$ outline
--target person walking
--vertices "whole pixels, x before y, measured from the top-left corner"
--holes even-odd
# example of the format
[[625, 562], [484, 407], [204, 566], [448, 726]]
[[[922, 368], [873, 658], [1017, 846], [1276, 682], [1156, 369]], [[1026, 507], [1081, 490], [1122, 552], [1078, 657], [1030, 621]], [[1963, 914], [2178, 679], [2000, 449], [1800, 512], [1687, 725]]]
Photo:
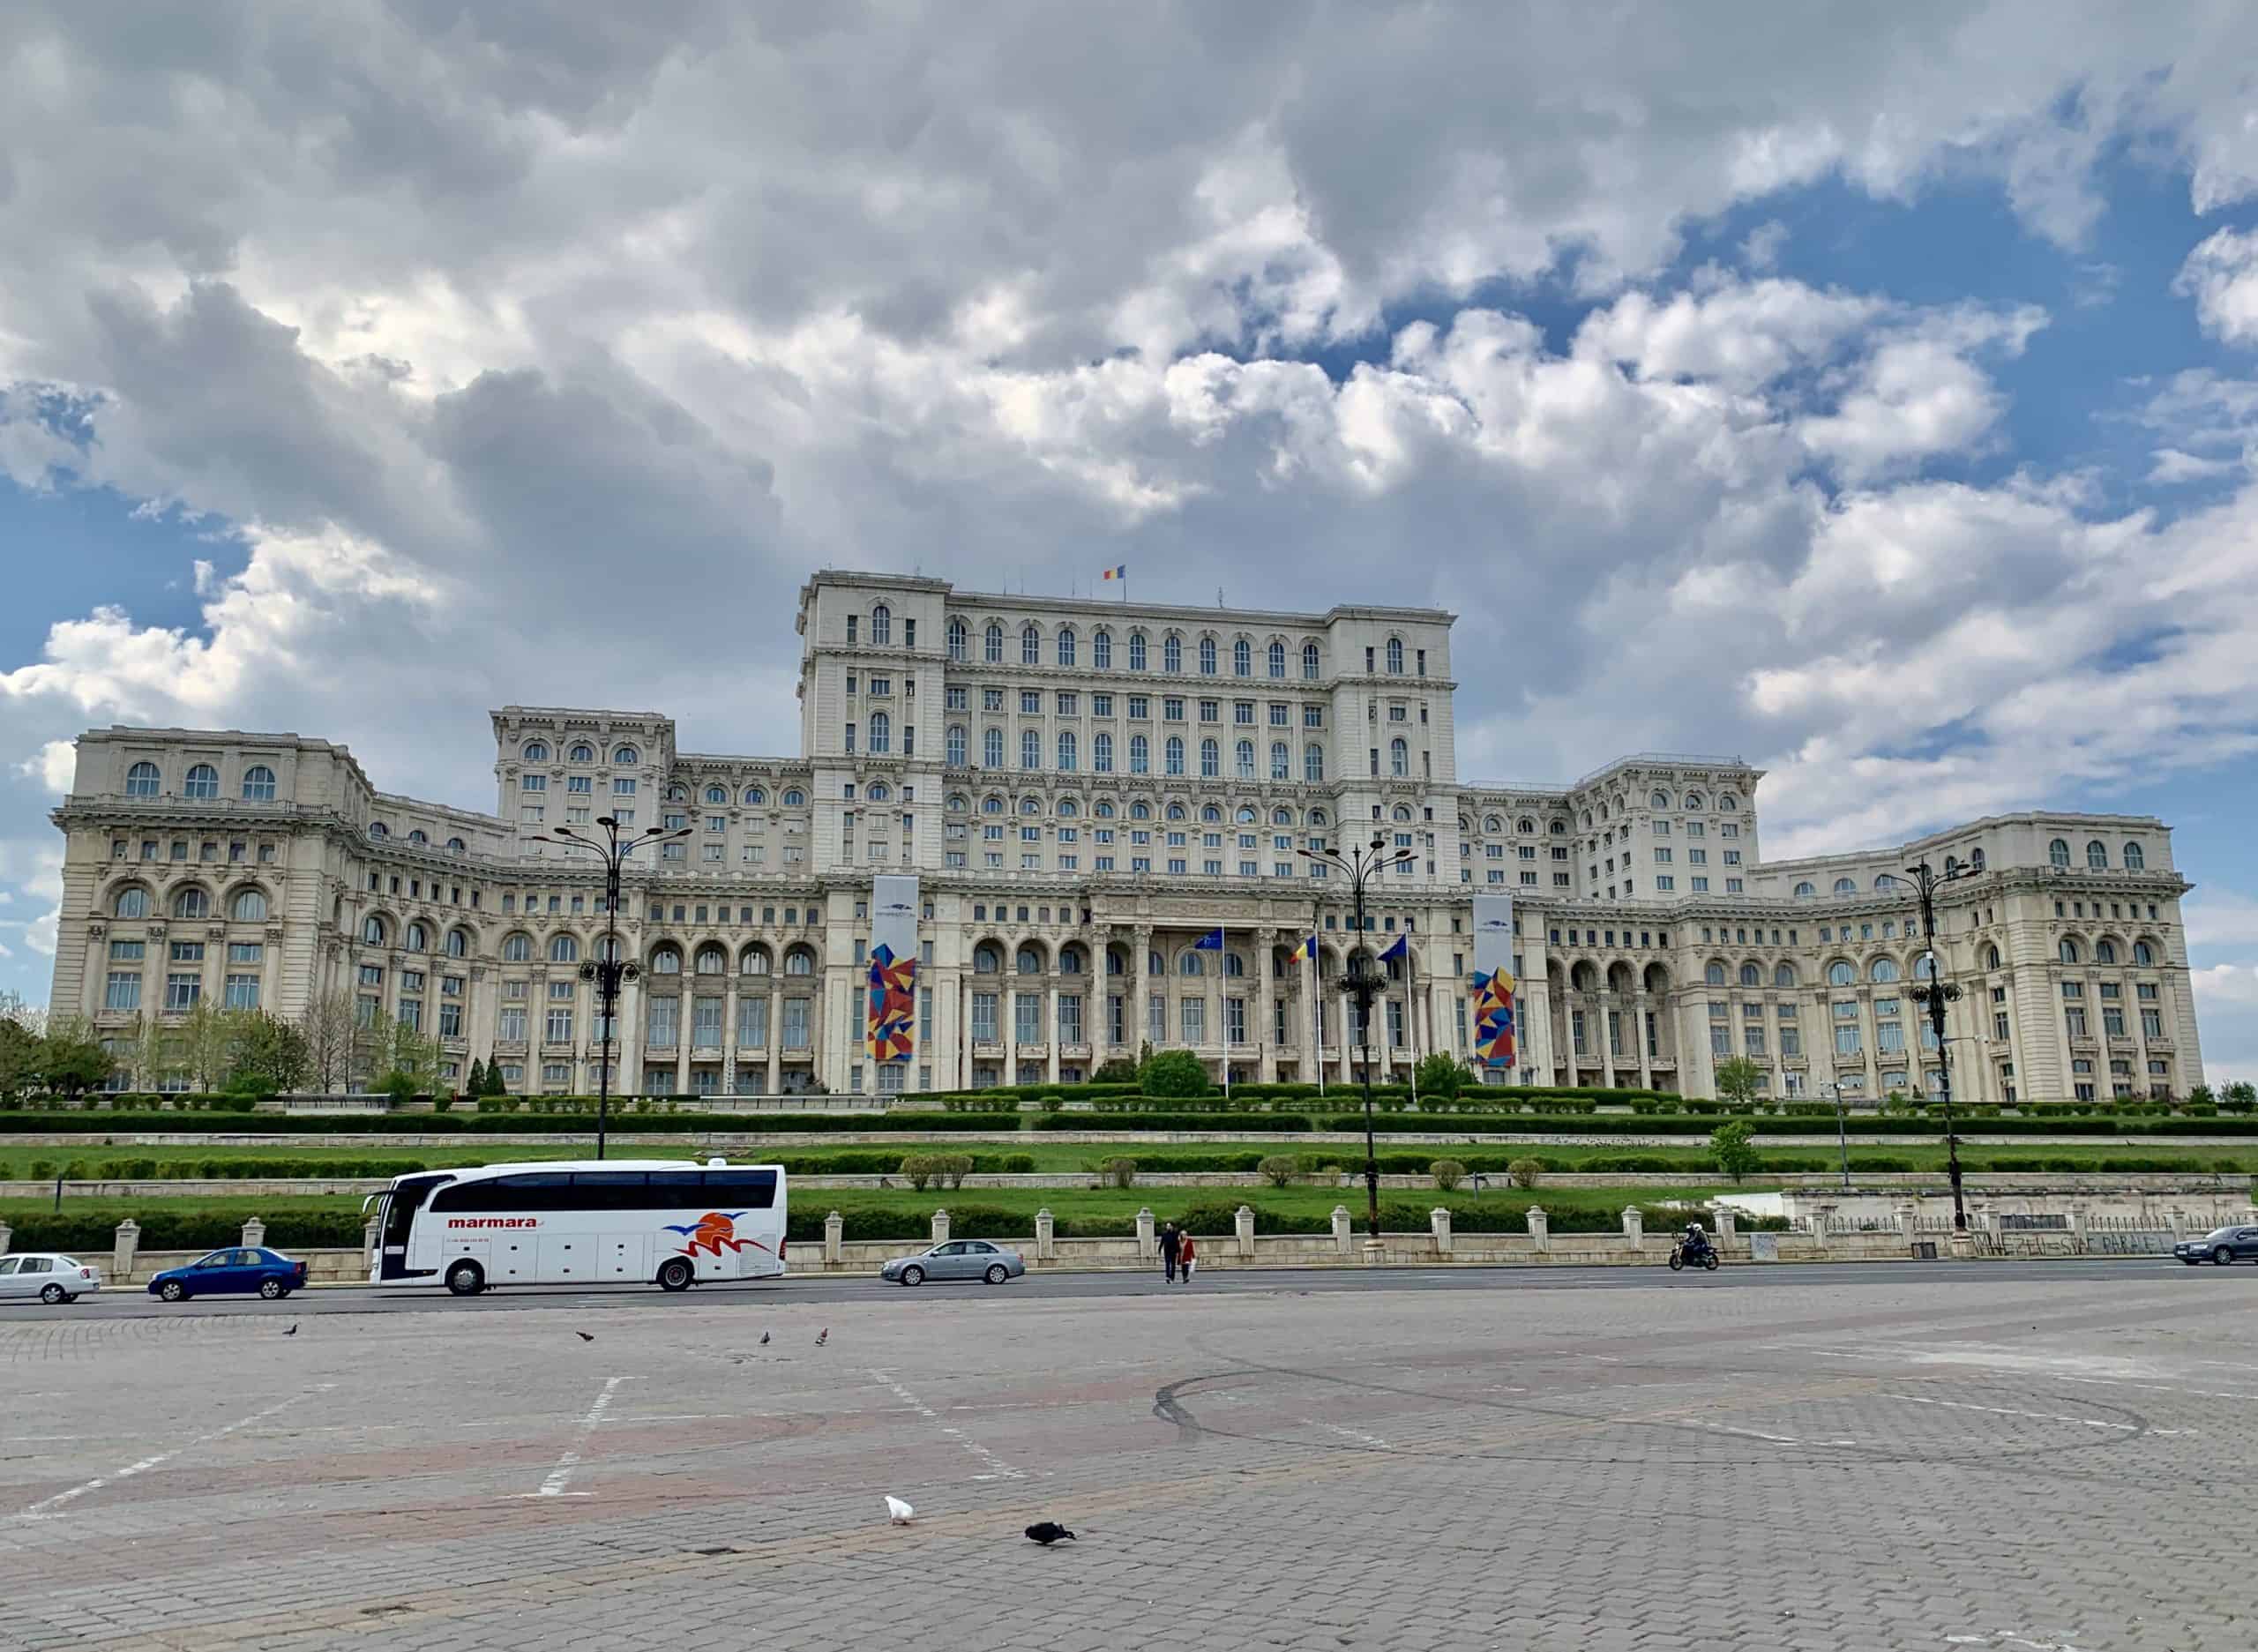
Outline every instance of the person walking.
[[1192, 1277], [1197, 1256], [1196, 1242], [1188, 1230], [1183, 1233], [1179, 1248], [1179, 1282], [1188, 1282]]
[[1166, 1282], [1176, 1283], [1180, 1250], [1185, 1237], [1172, 1222], [1164, 1223], [1159, 1237], [1159, 1246], [1163, 1261]]

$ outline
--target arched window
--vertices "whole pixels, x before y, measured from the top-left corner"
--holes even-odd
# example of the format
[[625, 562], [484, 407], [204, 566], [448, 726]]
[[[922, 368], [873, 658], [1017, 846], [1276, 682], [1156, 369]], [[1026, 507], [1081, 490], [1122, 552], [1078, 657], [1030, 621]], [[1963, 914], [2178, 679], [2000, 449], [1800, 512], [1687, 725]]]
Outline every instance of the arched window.
[[1833, 887], [1834, 893], [1838, 895], [1849, 894], [1856, 892], [1857, 886], [1853, 878], [1844, 877], [1836, 879]]
[[2117, 946], [2112, 939], [2104, 938], [2096, 944], [2095, 961], [2097, 964], [2112, 966], [2118, 963]]
[[126, 794], [130, 796], [156, 796], [160, 789], [160, 773], [156, 764], [146, 761], [132, 764], [127, 774]]
[[962, 725], [951, 725], [945, 733], [945, 763], [950, 766], [963, 766], [968, 756], [967, 731]]
[[785, 959], [785, 974], [789, 976], [811, 976], [814, 971], [814, 955], [811, 950], [804, 946], [796, 946], [787, 953]]
[[1815, 898], [1816, 892], [1814, 885], [1807, 880], [1796, 884], [1793, 893], [1795, 899], [1809, 899]]
[[1533, 833], [1536, 829], [1534, 820], [1527, 817], [1522, 817], [1516, 822], [1515, 830], [1521, 833]]
[[146, 918], [148, 909], [148, 892], [142, 887], [130, 886], [119, 890], [113, 901], [113, 916], [122, 920], [138, 920]]
[[1708, 985], [1723, 987], [1728, 983], [1726, 967], [1722, 961], [1711, 961], [1705, 968], [1705, 982]]
[[1773, 983], [1776, 989], [1793, 989], [1798, 983], [1797, 971], [1791, 964], [1783, 961], [1775, 966]]
[[890, 717], [884, 711], [873, 711], [869, 715], [867, 729], [868, 750], [871, 754], [882, 755], [889, 752], [891, 741]]
[[579, 744], [571, 748], [569, 754], [569, 762], [580, 765], [590, 764], [594, 761], [594, 751], [591, 745], [585, 744]]
[[2081, 961], [2081, 951], [2076, 939], [2066, 938], [2060, 942], [2058, 952], [2060, 963], [2075, 965]]
[[1761, 986], [1761, 973], [1759, 966], [1753, 962], [1744, 962], [1738, 972], [1738, 984], [1745, 988], [1756, 988]]
[[870, 642], [874, 645], [891, 645], [891, 609], [883, 603], [872, 607], [870, 617]]
[[1061, 730], [1057, 736], [1057, 770], [1062, 773], [1074, 773], [1078, 765], [1078, 754], [1076, 735], [1071, 730]]
[[230, 916], [233, 921], [243, 923], [262, 923], [268, 916], [268, 901], [263, 891], [254, 888], [247, 888], [238, 892], [233, 898], [230, 907]]
[[244, 773], [243, 786], [243, 796], [245, 801], [258, 802], [274, 801], [277, 789], [276, 777], [271, 767], [261, 765], [252, 766]]
[[649, 967], [654, 975], [678, 975], [682, 969], [682, 956], [679, 950], [670, 946], [662, 946], [653, 952]]
[[172, 915], [175, 918], [194, 920], [207, 917], [210, 910], [209, 896], [200, 887], [190, 886], [177, 891], [172, 904]]
[[1883, 872], [1875, 878], [1874, 887], [1877, 893], [1885, 893], [1894, 890], [1897, 886], [1897, 880], [1894, 875]]
[[412, 828], [408, 833], [407, 841], [413, 846], [428, 846], [429, 841], [428, 835], [422, 828]]
[[1689, 811], [1699, 811], [1704, 808], [1704, 800], [1701, 792], [1688, 792], [1684, 798], [1684, 808]]
[[[700, 976], [721, 975], [727, 973], [727, 955], [724, 948], [716, 944], [709, 944], [699, 948], [695, 958], [695, 973]], [[874, 611], [873, 621], [873, 641], [878, 640], [877, 630], [878, 619]]]
[[1134, 820], [1148, 820], [1151, 817], [1151, 808], [1148, 803], [1142, 800], [1133, 801], [1130, 810], [1130, 818]]
[[1996, 970], [2001, 968], [2002, 959], [2000, 950], [1996, 944], [1987, 944], [1985, 949], [1985, 968], [1988, 970]]
[[1180, 976], [1195, 977], [1204, 976], [1204, 960], [1198, 951], [1187, 949], [1179, 955], [1178, 972]]
[[1056, 807], [1056, 813], [1063, 818], [1074, 818], [1078, 813], [1078, 804], [1076, 799], [1071, 796], [1059, 798]]
[[577, 938], [568, 934], [561, 934], [553, 938], [548, 951], [549, 960], [553, 963], [572, 963], [578, 961], [579, 952]]
[[724, 805], [728, 803], [729, 795], [727, 788], [717, 784], [710, 784], [705, 789], [704, 798], [708, 804], [716, 805]]
[[2106, 870], [2109, 863], [2106, 845], [2101, 840], [2091, 840], [2086, 847], [2086, 857], [2089, 870]]
[[1900, 967], [1894, 960], [1885, 957], [1878, 957], [1872, 961], [1869, 969], [1869, 979], [1875, 983], [1888, 983], [1897, 982], [1901, 977]]
[[981, 812], [984, 815], [997, 815], [1005, 812], [1003, 800], [998, 796], [991, 795], [982, 801]]
[[961, 618], [953, 618], [948, 621], [946, 628], [946, 654], [950, 663], [966, 663], [968, 648], [968, 630]]
[[450, 837], [445, 845], [448, 852], [457, 855], [467, 854], [467, 845], [461, 837]]
[[2156, 961], [2155, 951], [2150, 943], [2145, 940], [2135, 941], [2133, 950], [2133, 963], [2136, 968], [2153, 968]]
[[1568, 832], [1568, 822], [1564, 819], [1556, 819], [1550, 821], [1548, 829], [1551, 835], [1558, 837], [1566, 835]]
[[2058, 838], [2051, 841], [2049, 847], [2049, 861], [2051, 865], [2058, 869], [2067, 869], [2071, 863], [2069, 847], [2066, 841]]
[[1305, 782], [1312, 784], [1323, 782], [1324, 775], [1324, 755], [1322, 744], [1311, 742], [1305, 746]]
[[532, 953], [532, 943], [530, 936], [523, 932], [512, 932], [505, 938], [501, 951], [502, 960], [506, 962], [529, 962]]
[[1322, 827], [1327, 824], [1327, 811], [1321, 808], [1315, 808], [1310, 811], [1308, 818], [1308, 825], [1313, 827]]
[[1856, 971], [1854, 966], [1846, 960], [1836, 960], [1828, 966], [1828, 982], [1834, 986], [1849, 986], [1856, 982]]
[[1184, 773], [1184, 744], [1179, 736], [1170, 736], [1165, 743], [1164, 752], [1164, 767], [1166, 774], [1181, 776]]
[[974, 954], [974, 967], [976, 974], [998, 974], [1002, 969], [1001, 952], [993, 943], [983, 943], [976, 947]]
[[528, 763], [542, 763], [549, 760], [550, 751], [544, 742], [535, 740], [526, 743], [521, 751], [522, 760]]
[[1042, 974], [1044, 968], [1039, 950], [1031, 946], [1021, 946], [1017, 951], [1014, 961], [1015, 973], [1023, 976]]
[[1403, 645], [1399, 638], [1390, 637], [1386, 646], [1386, 663], [1387, 673], [1394, 675], [1402, 675], [1404, 664]]
[[1286, 676], [1286, 651], [1282, 641], [1274, 639], [1267, 647], [1267, 656], [1268, 676], [1273, 679], [1283, 679]]
[[1290, 780], [1290, 754], [1289, 746], [1282, 741], [1272, 742], [1269, 756], [1269, 773], [1271, 780], [1282, 781]]
[[1103, 670], [1111, 669], [1112, 664], [1112, 641], [1110, 632], [1103, 627], [1094, 632], [1092, 642], [1093, 669]]
[[1391, 740], [1389, 751], [1390, 755], [1390, 772], [1392, 776], [1399, 778], [1408, 777], [1408, 743], [1401, 736]]
[[447, 956], [459, 959], [467, 957], [470, 950], [470, 938], [467, 931], [458, 928], [450, 931], [445, 937], [445, 950]]
[[632, 766], [639, 762], [639, 753], [635, 746], [624, 744], [613, 750], [611, 762], [617, 766]]
[[1312, 641], [1304, 643], [1302, 653], [1302, 669], [1304, 680], [1317, 680], [1320, 674], [1320, 656], [1318, 644]]
[[1234, 676], [1252, 676], [1252, 655], [1251, 646], [1246, 639], [1241, 639], [1234, 641], [1233, 649]]
[[1149, 751], [1148, 736], [1134, 734], [1130, 739], [1129, 769], [1132, 774], [1142, 774], [1149, 772]]
[[414, 953], [422, 953], [428, 950], [428, 931], [421, 922], [410, 922], [406, 927], [404, 937], [405, 950]]
[[1093, 772], [1108, 774], [1113, 771], [1113, 738], [1110, 733], [1100, 730], [1094, 736], [1093, 749]]
[[946, 801], [946, 808], [949, 812], [968, 812], [969, 804], [968, 799], [962, 794], [951, 794]]
[[1738, 807], [1738, 798], [1730, 793], [1721, 796], [1718, 803], [1719, 810], [1725, 811], [1735, 811]]
[[766, 804], [766, 796], [763, 788], [757, 786], [746, 786], [742, 794], [742, 801], [746, 804], [751, 806], [759, 806]]
[[789, 808], [796, 808], [804, 806], [806, 800], [805, 794], [801, 789], [795, 787], [783, 791], [781, 800], [782, 806]]
[[1004, 762], [1004, 736], [1002, 729], [991, 728], [983, 731], [983, 766], [991, 769], [1002, 768]]
[[1080, 947], [1071, 944], [1061, 948], [1058, 960], [1059, 973], [1068, 975], [1079, 975], [1086, 973], [1084, 956]]
[[1652, 793], [1649, 799], [1650, 808], [1656, 811], [1667, 811], [1670, 806], [1670, 798], [1666, 792], [1656, 790]]
[[1183, 668], [1183, 655], [1181, 638], [1170, 634], [1164, 639], [1163, 647], [1163, 669], [1165, 673], [1181, 674]]
[[1129, 638], [1128, 649], [1128, 667], [1133, 671], [1145, 671], [1148, 668], [1147, 639], [1141, 632], [1133, 632]]
[[1220, 768], [1220, 744], [1211, 736], [1201, 739], [1200, 750], [1200, 774], [1203, 778], [1218, 778]]
[[991, 622], [985, 629], [983, 636], [983, 657], [986, 663], [1001, 664], [1004, 658], [1004, 630], [999, 623]]
[[1072, 626], [1063, 626], [1056, 639], [1055, 652], [1058, 664], [1062, 667], [1072, 667], [1077, 664], [1077, 633]]
[[387, 938], [387, 929], [384, 919], [379, 916], [371, 914], [366, 917], [362, 927], [362, 938], [364, 945], [380, 946], [385, 944]]
[[2123, 846], [2122, 856], [2123, 869], [2128, 871], [2144, 871], [2145, 862], [2143, 847], [2139, 841], [2128, 841]]
[[1981, 872], [1985, 868], [1985, 851], [1979, 847], [1971, 850], [1968, 863], [1970, 871]]
[[1021, 664], [1026, 665], [1040, 664], [1041, 636], [1039, 629], [1033, 622], [1023, 624], [1021, 633]]
[[1253, 742], [1243, 739], [1237, 742], [1235, 747], [1235, 772], [1237, 778], [1247, 780], [1257, 778], [1255, 761], [1255, 747]]
[[739, 960], [739, 974], [745, 976], [766, 976], [772, 973], [772, 959], [768, 949], [765, 946], [755, 944], [745, 948]]
[[1216, 674], [1218, 659], [1215, 639], [1210, 636], [1200, 639], [1199, 649], [1200, 671], [1201, 675], [1212, 676]]
[[1412, 818], [1411, 811], [1408, 805], [1399, 804], [1394, 808], [1392, 819], [1399, 822], [1409, 822]]

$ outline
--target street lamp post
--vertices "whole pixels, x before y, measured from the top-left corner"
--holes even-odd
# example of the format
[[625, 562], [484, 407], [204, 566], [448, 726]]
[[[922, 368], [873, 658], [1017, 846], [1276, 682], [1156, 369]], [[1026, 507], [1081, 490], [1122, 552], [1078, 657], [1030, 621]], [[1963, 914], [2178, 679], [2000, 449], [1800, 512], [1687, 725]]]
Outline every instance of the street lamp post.
[[1947, 1005], [1961, 998], [1961, 989], [1942, 980], [1942, 956], [1938, 946], [1934, 906], [1934, 893], [1939, 886], [1967, 874], [1956, 862], [1939, 875], [1925, 859], [1906, 870], [1915, 880], [1930, 967], [1928, 977], [1912, 987], [1912, 998], [1926, 1009], [1938, 1050], [1940, 1091], [1945, 1116], [1949, 1182], [1953, 1196], [1955, 1239], [1965, 1242], [1968, 1235], [1968, 1222], [1963, 1191], [1963, 1174], [1957, 1154], [1957, 1139], [1952, 1115], [1950, 1060], [1946, 1033]]
[[1841, 1157], [1841, 1176], [1843, 1190], [1846, 1192], [1850, 1190], [1851, 1183], [1847, 1155], [1847, 1140], [1845, 1107], [1840, 1083], [1830, 1081], [1822, 1086], [1822, 1090], [1831, 1095], [1835, 1103], [1838, 1124], [1838, 1147]]
[[1381, 1245], [1379, 1206], [1379, 1173], [1377, 1163], [1372, 1072], [1372, 1010], [1385, 987], [1385, 976], [1374, 968], [1365, 934], [1365, 900], [1368, 879], [1393, 866], [1417, 858], [1413, 850], [1387, 851], [1384, 833], [1374, 833], [1367, 848], [1353, 848], [1345, 856], [1335, 850], [1298, 849], [1301, 856], [1341, 869], [1350, 879], [1353, 927], [1359, 939], [1351, 950], [1346, 987], [1357, 1005], [1361, 1022], [1359, 1041], [1367, 1147], [1365, 1177], [1367, 1192], [1368, 1248], [1376, 1252]]
[[669, 830], [654, 827], [622, 841], [616, 816], [605, 815], [594, 822], [606, 834], [602, 841], [560, 826], [553, 828], [554, 836], [598, 855], [604, 861], [606, 927], [598, 958], [581, 965], [580, 978], [596, 984], [602, 1026], [598, 1112], [595, 1158], [603, 1160], [606, 1150], [609, 1091], [617, 1001], [623, 983], [639, 976], [639, 964], [619, 959], [617, 919], [622, 866], [625, 857], [643, 844], [689, 836], [689, 827]]

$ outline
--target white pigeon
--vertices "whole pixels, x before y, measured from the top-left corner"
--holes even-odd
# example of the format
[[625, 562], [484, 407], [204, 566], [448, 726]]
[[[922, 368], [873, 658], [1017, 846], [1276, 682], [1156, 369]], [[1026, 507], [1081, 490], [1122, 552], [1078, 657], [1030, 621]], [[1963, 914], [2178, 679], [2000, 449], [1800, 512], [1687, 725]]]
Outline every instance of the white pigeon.
[[915, 1511], [910, 1504], [888, 1493], [885, 1499], [891, 1522], [896, 1525], [906, 1525], [911, 1522]]

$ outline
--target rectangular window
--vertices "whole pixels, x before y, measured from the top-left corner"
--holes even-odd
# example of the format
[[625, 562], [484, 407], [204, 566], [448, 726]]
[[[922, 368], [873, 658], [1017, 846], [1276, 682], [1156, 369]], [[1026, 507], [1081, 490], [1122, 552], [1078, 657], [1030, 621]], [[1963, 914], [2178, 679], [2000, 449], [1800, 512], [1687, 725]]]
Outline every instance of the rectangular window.
[[997, 1020], [999, 995], [992, 991], [976, 992], [971, 995], [971, 1036], [974, 1043], [981, 1044], [992, 1044], [998, 1042]]
[[183, 1013], [194, 1007], [200, 999], [200, 976], [193, 974], [176, 973], [168, 976], [165, 1008], [168, 1013]]
[[2089, 1036], [2089, 1028], [2086, 1011], [2082, 1005], [2069, 1005], [2065, 1010], [2067, 1029], [2069, 1036], [2081, 1039]]
[[545, 1028], [545, 1042], [553, 1044], [572, 1043], [573, 1030], [573, 1012], [569, 1006], [551, 1006], [547, 1013]]
[[1191, 998], [1180, 1001], [1179, 1013], [1182, 1043], [1197, 1045], [1205, 1041], [1205, 999]]
[[1225, 999], [1225, 1023], [1227, 1041], [1234, 1046], [1246, 1043], [1246, 1025], [1245, 999], [1235, 997]]
[[1061, 994], [1058, 1002], [1058, 1035], [1060, 1043], [1079, 1044], [1085, 1042], [1082, 1013], [1082, 999], [1080, 994]]
[[646, 1043], [654, 1047], [672, 1047], [678, 1042], [679, 997], [669, 996], [651, 998], [648, 1002]]
[[260, 977], [254, 974], [230, 974], [226, 977], [224, 1003], [228, 1009], [256, 1009], [259, 1007]]
[[526, 1038], [527, 1012], [523, 1005], [505, 1005], [499, 1012], [497, 1037], [503, 1042], [520, 1043]]
[[722, 1043], [722, 1020], [723, 1000], [717, 997], [699, 997], [693, 1001], [693, 1048], [717, 1050]]
[[139, 1010], [141, 1000], [142, 977], [138, 972], [113, 972], [108, 975], [104, 1007], [108, 1012], [134, 1012]]
[[740, 999], [736, 1034], [740, 1049], [766, 1049], [768, 1042], [769, 1001], [766, 997]]
[[808, 1050], [810, 1042], [809, 1027], [811, 999], [795, 998], [784, 1000], [781, 1024], [781, 1047], [788, 1050]]

